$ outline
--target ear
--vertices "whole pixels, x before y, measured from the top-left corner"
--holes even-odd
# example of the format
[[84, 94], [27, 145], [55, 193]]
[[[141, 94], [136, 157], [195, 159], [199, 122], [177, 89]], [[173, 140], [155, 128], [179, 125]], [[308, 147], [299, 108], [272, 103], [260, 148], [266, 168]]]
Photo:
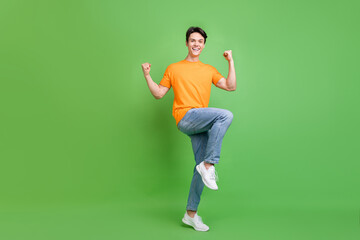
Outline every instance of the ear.
[[188, 42], [186, 40], [186, 47], [188, 47]]

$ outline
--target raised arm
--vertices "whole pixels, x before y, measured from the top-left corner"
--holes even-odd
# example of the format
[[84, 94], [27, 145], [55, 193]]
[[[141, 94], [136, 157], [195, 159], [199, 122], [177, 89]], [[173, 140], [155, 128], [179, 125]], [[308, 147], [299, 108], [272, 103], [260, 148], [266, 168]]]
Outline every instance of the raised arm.
[[156, 99], [161, 99], [169, 90], [170, 89], [166, 87], [156, 83], [153, 81], [150, 75], [150, 72], [151, 64], [147, 63], [143, 63], [142, 65], [142, 69], [144, 73], [144, 76], [146, 80], [151, 93]]
[[223, 78], [218, 81], [216, 85], [218, 87], [227, 91], [235, 91], [236, 89], [236, 76], [235, 72], [234, 61], [232, 57], [232, 51], [230, 50], [226, 51], [225, 51], [223, 55], [228, 62], [229, 64], [229, 71], [227, 79]]

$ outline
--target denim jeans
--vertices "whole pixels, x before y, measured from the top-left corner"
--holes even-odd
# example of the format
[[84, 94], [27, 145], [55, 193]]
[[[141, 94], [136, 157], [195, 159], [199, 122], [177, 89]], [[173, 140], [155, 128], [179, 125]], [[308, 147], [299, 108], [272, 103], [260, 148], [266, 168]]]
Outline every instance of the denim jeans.
[[219, 163], [222, 142], [223, 138], [233, 119], [233, 114], [228, 110], [216, 108], [191, 108], [180, 121], [177, 126], [179, 130], [191, 138], [192, 146], [196, 164], [194, 165], [193, 176], [190, 188], [187, 205], [186, 209], [196, 211], [200, 201], [200, 197], [204, 187], [204, 184], [200, 175], [196, 169], [196, 165], [203, 161], [210, 163], [217, 164]]

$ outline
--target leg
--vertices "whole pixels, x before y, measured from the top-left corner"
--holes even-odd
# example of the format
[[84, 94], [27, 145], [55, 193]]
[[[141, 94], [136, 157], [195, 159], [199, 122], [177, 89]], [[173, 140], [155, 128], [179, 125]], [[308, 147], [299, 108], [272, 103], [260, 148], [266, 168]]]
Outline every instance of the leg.
[[204, 184], [199, 173], [197, 171], [195, 167], [202, 161], [204, 160], [205, 153], [206, 147], [208, 140], [208, 136], [207, 132], [203, 132], [203, 133], [194, 134], [189, 136], [191, 138], [192, 146], [196, 164], [195, 165], [193, 172], [193, 177], [191, 183], [188, 199], [187, 206], [186, 208], [188, 211], [189, 216], [193, 217], [193, 216], [197, 210], [200, 200], [201, 195], [204, 187]]
[[229, 111], [224, 109], [214, 108], [193, 108], [187, 112], [183, 119], [179, 122], [178, 126], [179, 130], [185, 133], [190, 136], [191, 135], [200, 133], [204, 132], [208, 132], [208, 137], [207, 148], [206, 146], [204, 161], [208, 163], [216, 164], [219, 162], [222, 142], [224, 136], [231, 123], [233, 118], [233, 114]]
[[232, 121], [233, 117], [232, 113], [230, 111], [221, 112], [221, 113], [208, 131], [209, 138], [204, 159], [205, 162], [216, 164], [219, 162], [222, 143], [224, 137]]
[[[191, 137], [192, 143], [196, 164], [196, 165], [205, 160], [211, 164], [218, 163], [220, 155], [222, 140], [226, 132], [232, 121], [233, 116], [231, 112], [227, 110], [215, 108], [194, 108], [190, 110], [178, 124], [178, 129]], [[200, 175], [194, 167], [194, 172], [189, 194], [187, 208], [187, 212], [190, 217], [193, 217], [197, 210], [200, 200], [200, 198], [204, 185]], [[213, 147], [209, 147], [209, 142]]]

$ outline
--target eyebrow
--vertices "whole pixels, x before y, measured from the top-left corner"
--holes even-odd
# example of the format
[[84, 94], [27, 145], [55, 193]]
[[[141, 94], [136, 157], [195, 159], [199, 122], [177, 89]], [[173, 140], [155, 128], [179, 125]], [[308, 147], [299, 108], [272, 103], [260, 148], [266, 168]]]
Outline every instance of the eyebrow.
[[[196, 40], [198, 39], [190, 38], [190, 40]], [[197, 40], [203, 41], [203, 39], [199, 39]]]

